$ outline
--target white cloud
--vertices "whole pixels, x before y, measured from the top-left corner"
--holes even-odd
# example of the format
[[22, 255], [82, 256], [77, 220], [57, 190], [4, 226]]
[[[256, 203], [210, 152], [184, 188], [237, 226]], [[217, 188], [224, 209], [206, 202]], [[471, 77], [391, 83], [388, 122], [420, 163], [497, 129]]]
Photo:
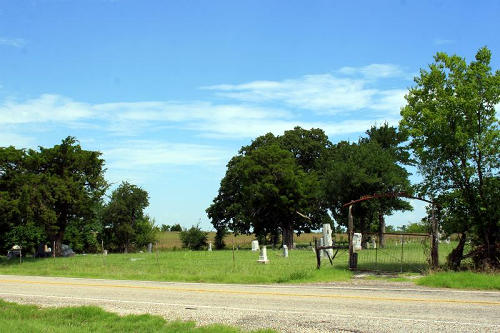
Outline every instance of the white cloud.
[[338, 72], [342, 74], [349, 75], [361, 75], [368, 79], [374, 79], [394, 77], [406, 77], [405, 73], [400, 66], [392, 64], [370, 64], [370, 65], [359, 67], [342, 67]]
[[13, 47], [20, 48], [26, 45], [26, 41], [24, 39], [18, 38], [12, 38], [0, 37], [0, 45], [9, 46]]
[[454, 40], [438, 38], [435, 38], [433, 41], [434, 44], [437, 45], [443, 45], [452, 44], [456, 42]]
[[178, 143], [164, 142], [148, 140], [130, 140], [121, 142], [119, 146], [115, 146], [107, 149], [103, 149], [103, 155], [109, 166], [114, 169], [133, 169], [157, 166], [175, 165], [180, 166], [206, 164], [220, 164], [224, 163], [229, 155], [226, 151], [216, 147], [208, 145]]
[[39, 97], [22, 102], [8, 100], [0, 105], [0, 124], [17, 124], [30, 123], [53, 122], [68, 122], [91, 118], [95, 115], [91, 108], [88, 104], [75, 102], [68, 98], [59, 95], [45, 94]]
[[396, 76], [403, 76], [404, 74], [399, 68], [393, 65], [382, 65], [376, 64], [359, 68], [345, 67], [340, 71], [344, 74], [352, 75], [360, 73], [363, 78], [337, 77], [330, 74], [307, 75], [297, 79], [291, 79], [280, 81], [257, 81], [235, 85], [226, 84], [203, 87], [205, 89], [215, 91], [217, 95], [245, 102], [258, 103], [274, 103], [307, 110], [311, 110], [319, 114], [331, 114], [356, 111], [364, 109], [373, 110], [385, 110], [389, 112], [399, 112], [400, 104], [394, 102], [401, 98], [401, 90], [395, 89], [384, 89], [374, 88], [372, 80]]

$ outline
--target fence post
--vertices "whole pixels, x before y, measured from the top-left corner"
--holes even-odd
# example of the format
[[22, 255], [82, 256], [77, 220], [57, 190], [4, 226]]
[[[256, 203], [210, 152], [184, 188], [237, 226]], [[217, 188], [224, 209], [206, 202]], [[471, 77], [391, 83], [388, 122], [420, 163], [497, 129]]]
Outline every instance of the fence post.
[[354, 259], [355, 256], [352, 242], [353, 240], [353, 235], [354, 231], [352, 211], [352, 205], [349, 205], [348, 212], [348, 231], [349, 251], [349, 269], [357, 269], [357, 260]]
[[401, 254], [400, 269], [401, 274], [403, 271], [403, 266], [404, 250], [404, 235], [401, 235]]
[[438, 227], [437, 220], [435, 216], [435, 207], [433, 202], [432, 207], [432, 229], [431, 250], [431, 268], [433, 269], [437, 269], [439, 265], [438, 246], [439, 242], [438, 237]]

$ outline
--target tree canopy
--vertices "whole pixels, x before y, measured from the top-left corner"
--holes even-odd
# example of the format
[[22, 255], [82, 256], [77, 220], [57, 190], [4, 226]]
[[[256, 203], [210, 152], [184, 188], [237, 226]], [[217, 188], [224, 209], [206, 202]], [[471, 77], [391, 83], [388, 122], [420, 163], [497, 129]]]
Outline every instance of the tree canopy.
[[498, 217], [498, 205], [491, 197], [499, 194], [500, 132], [495, 106], [500, 102], [500, 70], [493, 73], [490, 65], [491, 53], [485, 46], [476, 52], [475, 60], [468, 64], [464, 58], [454, 55], [450, 56], [445, 53], [437, 53], [432, 64], [426, 69], [422, 69], [419, 76], [415, 78], [416, 86], [410, 89], [406, 97], [407, 105], [401, 111], [402, 119], [399, 126], [411, 136], [409, 145], [424, 181], [418, 187], [421, 193], [435, 198], [441, 205], [443, 219], [442, 226], [447, 233], [459, 233], [461, 237], [458, 249], [450, 259], [452, 267], [458, 267], [462, 258], [463, 245], [466, 239], [470, 239], [475, 247], [468, 255], [473, 257], [479, 266], [500, 266], [499, 255], [499, 239], [500, 221]]
[[[308, 131], [296, 126], [295, 129], [277, 137], [270, 133], [257, 138], [248, 146], [242, 147], [239, 154], [232, 158], [228, 164], [226, 174], [221, 183], [219, 192], [212, 205], [206, 210], [216, 230], [226, 228], [241, 233], [254, 232], [257, 236], [264, 237], [268, 235], [275, 239], [280, 232], [283, 237], [283, 243], [291, 247], [293, 243], [293, 231], [302, 232], [317, 228], [327, 216], [325, 210], [321, 205], [320, 184], [316, 169], [329, 143], [325, 134], [320, 130], [315, 129]], [[297, 212], [310, 216], [310, 220], [301, 216]]]
[[38, 242], [45, 241], [55, 242], [55, 252], [59, 255], [67, 226], [71, 223], [79, 220], [92, 218], [94, 212], [93, 208], [98, 204], [107, 187], [107, 183], [104, 179], [104, 161], [100, 157], [100, 152], [83, 150], [74, 137], [67, 137], [62, 143], [51, 148], [39, 147], [39, 151], [33, 150], [17, 149], [13, 147], [0, 148], [0, 199], [1, 203], [0, 218], [2, 229], [7, 231], [7, 237], [2, 239], [4, 248], [9, 243], [15, 242], [28, 247], [35, 247]]
[[153, 222], [148, 217], [144, 215], [144, 210], [149, 204], [149, 200], [148, 193], [144, 190], [137, 186], [123, 181], [112, 193], [109, 203], [103, 209], [102, 217], [105, 233], [107, 246], [114, 250], [118, 249], [124, 252], [128, 252], [133, 244], [136, 247], [141, 247], [154, 240]]

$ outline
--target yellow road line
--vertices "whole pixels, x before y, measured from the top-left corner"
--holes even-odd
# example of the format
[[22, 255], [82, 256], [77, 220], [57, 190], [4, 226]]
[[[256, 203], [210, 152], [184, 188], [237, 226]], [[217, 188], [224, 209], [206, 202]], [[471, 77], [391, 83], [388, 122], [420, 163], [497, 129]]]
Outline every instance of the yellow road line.
[[494, 305], [499, 306], [500, 302], [490, 301], [470, 301], [464, 300], [442, 299], [405, 298], [368, 296], [329, 294], [306, 294], [292, 293], [274, 292], [256, 291], [234, 290], [208, 289], [186, 288], [162, 286], [139, 286], [120, 284], [109, 284], [87, 283], [68, 282], [46, 281], [35, 281], [7, 279], [0, 279], [0, 283], [15, 283], [28, 284], [49, 285], [72, 286], [88, 287], [109, 288], [141, 289], [150, 290], [158, 290], [201, 293], [214, 293], [240, 295], [275, 296], [301, 297], [304, 298], [328, 298], [339, 299], [337, 298], [350, 299], [385, 301], [414, 302], [431, 303], [447, 303], [464, 304], [487, 305]]

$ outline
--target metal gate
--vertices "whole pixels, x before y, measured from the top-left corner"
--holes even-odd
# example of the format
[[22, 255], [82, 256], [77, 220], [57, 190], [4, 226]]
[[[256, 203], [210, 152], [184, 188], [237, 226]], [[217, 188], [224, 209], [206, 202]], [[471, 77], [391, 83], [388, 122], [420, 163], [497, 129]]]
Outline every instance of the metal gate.
[[385, 272], [421, 272], [429, 269], [431, 260], [430, 253], [432, 238], [430, 234], [417, 234], [387, 233], [383, 234], [384, 244], [381, 244], [379, 234], [363, 234], [362, 239], [362, 249], [357, 252], [357, 268], [360, 270], [365, 270]]

